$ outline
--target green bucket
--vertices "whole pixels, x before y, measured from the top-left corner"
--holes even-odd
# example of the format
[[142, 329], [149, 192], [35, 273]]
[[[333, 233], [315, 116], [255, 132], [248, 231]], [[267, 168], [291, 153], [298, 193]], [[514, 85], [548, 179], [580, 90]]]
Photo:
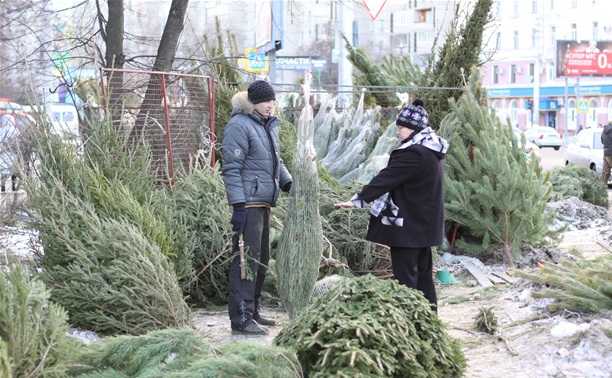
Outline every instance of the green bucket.
[[450, 270], [438, 270], [436, 274], [437, 279], [440, 281], [440, 284], [446, 285], [454, 282], [454, 277]]

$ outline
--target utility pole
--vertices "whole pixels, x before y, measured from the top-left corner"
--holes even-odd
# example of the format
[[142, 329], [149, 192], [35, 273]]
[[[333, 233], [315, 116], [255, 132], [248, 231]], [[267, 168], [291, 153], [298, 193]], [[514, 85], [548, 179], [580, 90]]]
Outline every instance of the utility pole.
[[540, 6], [538, 6], [538, 13], [536, 17], [535, 42], [536, 54], [536, 58], [534, 68], [534, 84], [532, 112], [532, 126], [535, 124], [539, 125], [539, 121], [540, 117], [539, 113], [540, 109], [539, 107], [540, 103], [540, 84], [541, 76], [540, 72], [541, 68], [540, 62], [541, 58], [541, 45], [540, 41], [541, 37], [541, 27], [542, 19], [540, 15]]
[[[338, 12], [338, 17], [336, 37], [336, 47], [339, 53], [338, 58], [338, 78], [339, 92], [348, 91], [352, 83], [352, 64], [347, 60], [348, 53], [342, 35], [348, 38], [350, 42], [352, 35], [352, 26], [354, 15], [353, 17], [352, 9], [347, 11], [346, 8], [342, 2], [337, 2]], [[350, 106], [351, 103], [352, 93], [339, 93], [339, 105], [343, 108]]]

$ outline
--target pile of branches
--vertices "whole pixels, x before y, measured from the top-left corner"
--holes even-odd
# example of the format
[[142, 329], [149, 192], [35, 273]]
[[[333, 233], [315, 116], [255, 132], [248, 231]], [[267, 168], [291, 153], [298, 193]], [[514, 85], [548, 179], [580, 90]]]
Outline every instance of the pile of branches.
[[283, 348], [246, 342], [234, 342], [215, 347], [208, 344], [203, 336], [189, 328], [156, 330], [141, 336], [123, 336], [109, 337], [91, 345], [81, 354], [78, 362], [71, 371], [71, 376], [78, 377], [200, 377], [302, 377], [301, 367], [294, 353]]
[[533, 281], [543, 285], [541, 290], [532, 292], [533, 298], [551, 298], [557, 299], [548, 306], [551, 311], [558, 311], [567, 310], [576, 312], [601, 313], [612, 309], [612, 282], [609, 275], [612, 270], [612, 255], [606, 254], [591, 260], [584, 259], [580, 254], [575, 254], [574, 258], [562, 259], [556, 264], [548, 262], [542, 262], [538, 272], [534, 273], [526, 271], [516, 271], [516, 275]]
[[401, 285], [394, 280], [382, 280], [371, 275], [356, 278], [348, 278], [339, 281], [334, 289], [319, 297], [286, 326], [273, 341], [276, 345], [294, 348], [306, 376], [315, 377], [344, 376], [443, 377], [460, 376], [467, 363], [458, 343], [446, 333], [444, 326], [421, 293]]

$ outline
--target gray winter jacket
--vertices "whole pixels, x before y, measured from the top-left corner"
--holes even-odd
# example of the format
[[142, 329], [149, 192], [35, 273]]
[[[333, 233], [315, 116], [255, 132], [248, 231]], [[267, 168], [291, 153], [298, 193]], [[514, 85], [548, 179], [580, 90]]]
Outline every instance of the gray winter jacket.
[[248, 99], [246, 91], [237, 93], [232, 99], [233, 110], [230, 120], [224, 130], [222, 144], [223, 163], [222, 172], [229, 204], [264, 205], [274, 207], [281, 188], [288, 191], [292, 178], [282, 161], [280, 157], [278, 130], [280, 123], [277, 117], [271, 116], [266, 120], [254, 111], [254, 106]]

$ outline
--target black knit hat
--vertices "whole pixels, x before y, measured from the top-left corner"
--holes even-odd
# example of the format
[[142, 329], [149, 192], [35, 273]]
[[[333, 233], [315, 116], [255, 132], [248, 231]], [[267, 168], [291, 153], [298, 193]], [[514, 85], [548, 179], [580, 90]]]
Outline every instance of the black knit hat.
[[406, 105], [402, 111], [399, 114], [396, 121], [396, 125], [406, 127], [418, 131], [422, 130], [428, 126], [428, 115], [427, 111], [423, 108], [424, 102], [420, 99], [415, 99], [412, 104]]
[[263, 80], [257, 80], [248, 87], [248, 98], [251, 103], [256, 104], [276, 99], [275, 96], [275, 92], [272, 86], [267, 82]]

